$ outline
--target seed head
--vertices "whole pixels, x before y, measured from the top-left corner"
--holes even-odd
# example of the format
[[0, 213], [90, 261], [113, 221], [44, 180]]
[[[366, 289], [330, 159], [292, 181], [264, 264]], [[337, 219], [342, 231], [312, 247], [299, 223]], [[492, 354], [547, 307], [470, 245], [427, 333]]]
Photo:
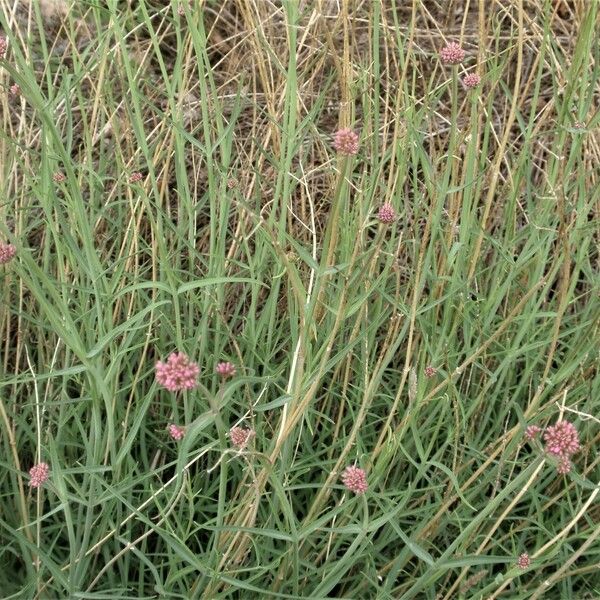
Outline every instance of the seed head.
[[5, 264], [12, 260], [16, 254], [16, 247], [9, 243], [5, 244], [0, 241], [0, 265]]
[[231, 190], [232, 189], [236, 188], [238, 184], [238, 181], [234, 178], [230, 178], [227, 182], [227, 188]]
[[396, 218], [396, 214], [394, 208], [390, 203], [384, 203], [379, 209], [378, 214], [378, 218], [380, 222], [388, 224], [394, 222]]
[[215, 370], [217, 374], [224, 378], [226, 378], [234, 376], [236, 372], [236, 368], [232, 363], [228, 362], [221, 362], [216, 365]]
[[343, 155], [349, 156], [357, 154], [359, 145], [359, 137], [357, 133], [348, 128], [344, 128], [337, 131], [334, 137], [333, 145], [336, 151]]
[[580, 445], [578, 433], [574, 425], [567, 421], [559, 421], [554, 425], [547, 428], [543, 436], [546, 443], [546, 452], [552, 455], [560, 457], [568, 457], [575, 453], [580, 449]]
[[176, 441], [180, 441], [184, 436], [185, 432], [184, 428], [178, 425], [174, 424], [169, 424], [167, 428], [170, 437]]
[[518, 567], [522, 569], [525, 569], [530, 566], [531, 562], [530, 558], [528, 554], [529, 553], [522, 553], [518, 558], [517, 563]]
[[246, 429], [238, 426], [235, 426], [230, 429], [229, 434], [232, 444], [241, 449], [247, 445], [249, 441], [255, 434], [254, 430], [250, 429]]
[[464, 594], [470, 589], [475, 586], [484, 579], [489, 572], [485, 569], [477, 573], [476, 573], [465, 581], [460, 587], [460, 591]]
[[43, 485], [47, 480], [49, 476], [49, 467], [47, 463], [41, 462], [30, 469], [29, 473], [31, 478], [29, 484], [33, 488], [37, 488]]
[[8, 48], [8, 41], [6, 37], [0, 35], [0, 59], [4, 58], [5, 55]]
[[190, 360], [186, 354], [174, 352], [170, 354], [166, 362], [157, 361], [156, 366], [156, 379], [159, 384], [168, 390], [174, 392], [182, 390], [190, 390], [196, 387], [199, 373], [199, 369], [198, 365]]
[[133, 172], [135, 173], [132, 173], [129, 179], [129, 182], [133, 184], [134, 183], [136, 183], [142, 180], [144, 178], [143, 177], [142, 173], [138, 172]]
[[368, 489], [368, 485], [365, 471], [359, 467], [353, 466], [347, 466], [342, 475], [342, 481], [345, 487], [356, 494], [362, 494]]
[[531, 441], [537, 437], [541, 430], [538, 426], [534, 425], [530, 425], [526, 428], [524, 436], [525, 437], [527, 441]]
[[431, 378], [436, 375], [437, 371], [437, 369], [431, 365], [429, 365], [425, 367], [424, 372], [425, 376], [429, 378]]
[[566, 457], [562, 457], [559, 462], [557, 466], [557, 472], [560, 474], [566, 474], [570, 472], [571, 470], [571, 461]]
[[463, 77], [462, 81], [464, 86], [469, 89], [475, 88], [479, 85], [481, 81], [481, 77], [476, 73], [469, 73]]
[[52, 177], [53, 181], [56, 183], [60, 183], [65, 181], [66, 180], [66, 176], [61, 172], [55, 172]]
[[[184, 16], [185, 14], [185, 10], [184, 3], [183, 1], [179, 3], [177, 11], [180, 16]], [[189, 0], [189, 5], [191, 9], [193, 4], [192, 0]]]
[[440, 57], [443, 63], [452, 65], [456, 65], [461, 63], [465, 57], [465, 52], [457, 42], [451, 42], [441, 49], [440, 53]]

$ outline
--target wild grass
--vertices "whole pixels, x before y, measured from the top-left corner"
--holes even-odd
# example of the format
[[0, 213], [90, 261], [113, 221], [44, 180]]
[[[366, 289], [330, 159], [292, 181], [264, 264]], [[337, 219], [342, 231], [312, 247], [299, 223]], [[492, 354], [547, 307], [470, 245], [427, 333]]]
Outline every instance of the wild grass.
[[[116, 598], [591, 599], [600, 597], [598, 261], [600, 47], [597, 37], [599, 5], [585, 0], [327, 1], [76, 2], [0, 0], [0, 25], [10, 44], [0, 68], [0, 240], [15, 243], [18, 256], [0, 269], [0, 437], [3, 449], [0, 476], [0, 596], [7, 599]], [[569, 475], [556, 474], [556, 460], [523, 438], [526, 425], [552, 425], [561, 417], [576, 424], [582, 444]], [[156, 385], [154, 363], [174, 351], [184, 351], [201, 365], [200, 388], [174, 395]], [[358, 156], [342, 158], [332, 150], [332, 134], [342, 126], [361, 132]], [[341, 485], [340, 474], [351, 463], [366, 469], [370, 490], [356, 497]], [[468, 56], [459, 68], [440, 64], [437, 52], [450, 40], [460, 41]], [[227, 431], [239, 422], [257, 433], [244, 451], [233, 449]], [[50, 479], [38, 490], [30, 488], [28, 470], [41, 460], [50, 464]], [[399, 217], [393, 225], [379, 224], [376, 211], [385, 201], [393, 205]], [[213, 369], [223, 359], [236, 364], [237, 375], [223, 383]], [[483, 83], [471, 92], [459, 82], [465, 72], [479, 72]], [[187, 427], [182, 442], [171, 441], [165, 428], [171, 421]], [[518, 569], [517, 557], [527, 551], [530, 568]]]

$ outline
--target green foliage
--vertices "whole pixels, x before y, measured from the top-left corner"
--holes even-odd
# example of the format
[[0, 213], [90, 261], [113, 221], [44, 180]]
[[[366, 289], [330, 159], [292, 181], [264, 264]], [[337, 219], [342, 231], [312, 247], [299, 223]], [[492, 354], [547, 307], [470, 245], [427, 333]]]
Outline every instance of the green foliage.
[[[441, 66], [434, 3], [368, 2], [355, 9], [339, 3], [207, 2], [193, 5], [144, 1], [71, 4], [41, 2], [0, 17], [11, 47], [0, 67], [0, 86], [21, 85], [20, 98], [2, 98], [0, 238], [18, 246], [17, 258], [0, 269], [0, 439], [4, 450], [0, 480], [1, 598], [378, 598], [596, 598], [600, 596], [598, 498], [600, 488], [598, 341], [598, 120], [594, 107], [599, 85], [598, 5], [590, 3], [564, 20], [549, 0], [525, 9], [520, 2], [467, 8], [463, 29], [468, 58], [462, 67]], [[562, 416], [577, 425], [583, 447], [567, 476], [560, 476], [539, 442], [523, 442], [527, 424], [549, 425]], [[201, 364], [200, 388], [171, 395], [156, 385], [153, 364], [177, 349]], [[335, 157], [330, 136], [341, 125], [361, 130], [361, 148], [357, 157]], [[369, 491], [361, 497], [347, 493], [338, 476], [354, 462], [368, 471]], [[227, 430], [240, 421], [257, 432], [249, 448], [239, 452], [230, 446]], [[40, 491], [29, 490], [27, 470], [42, 459], [52, 467], [50, 479]], [[377, 208], [390, 201], [400, 218], [389, 227], [376, 222]], [[481, 87], [466, 92], [459, 82], [465, 68], [482, 74]], [[213, 371], [222, 359], [235, 363], [238, 375], [223, 383]], [[172, 422], [187, 426], [182, 442], [170, 441], [165, 428]], [[515, 559], [524, 551], [533, 557], [529, 570], [518, 570]], [[461, 23], [455, 23], [446, 38], [460, 39]], [[137, 170], [145, 176], [138, 184], [128, 180]], [[429, 364], [438, 370], [430, 379], [423, 374]]]

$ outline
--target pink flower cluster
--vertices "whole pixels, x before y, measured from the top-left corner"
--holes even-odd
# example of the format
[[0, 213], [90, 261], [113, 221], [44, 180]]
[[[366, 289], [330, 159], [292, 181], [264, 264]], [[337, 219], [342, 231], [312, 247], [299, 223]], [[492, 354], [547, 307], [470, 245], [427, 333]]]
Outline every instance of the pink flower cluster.
[[143, 178], [143, 177], [142, 173], [138, 172], [134, 172], [131, 176], [130, 175], [129, 182], [133, 184], [134, 183], [140, 182]]
[[15, 83], [10, 86], [10, 92], [13, 97], [19, 96], [20, 94], [21, 89], [19, 85]]
[[53, 174], [52, 178], [55, 183], [60, 183], [65, 181], [66, 177], [62, 172], [58, 171]]
[[[571, 423], [567, 421], [558, 421], [555, 425], [548, 427], [543, 434], [543, 438], [545, 442], [545, 451], [549, 454], [558, 458], [559, 462], [557, 466], [558, 473], [563, 474], [569, 473], [572, 467], [570, 457], [581, 449], [579, 435], [575, 426]], [[524, 436], [527, 441], [531, 441], [535, 439], [542, 430], [536, 425], [529, 425], [525, 431]]]
[[449, 42], [445, 47], [440, 50], [440, 57], [443, 63], [453, 65], [460, 64], [464, 60], [465, 56], [465, 52], [459, 44], [455, 42]]
[[175, 441], [179, 441], [183, 438], [185, 433], [185, 429], [181, 426], [174, 424], [168, 424], [167, 430], [171, 438], [175, 440]]
[[29, 484], [33, 488], [37, 488], [43, 485], [47, 480], [49, 476], [49, 467], [47, 463], [41, 462], [30, 469], [29, 473], [31, 478]]
[[529, 567], [531, 563], [530, 557], [529, 557], [528, 553], [522, 553], [518, 558], [517, 562], [517, 566], [522, 569], [525, 569]]
[[[184, 3], [183, 1], [179, 3], [177, 11], [180, 16], [184, 16], [185, 14], [185, 8]], [[191, 10], [193, 5], [193, 0], [189, 0], [189, 6]]]
[[559, 458], [559, 463], [557, 467], [558, 474], [566, 474], [570, 472], [571, 468], [571, 464], [570, 457], [580, 449], [580, 444], [578, 432], [573, 424], [567, 421], [558, 421], [556, 424], [547, 428], [543, 436], [546, 443], [546, 452]]
[[359, 137], [357, 133], [348, 128], [344, 128], [337, 131], [334, 137], [333, 146], [337, 152], [343, 155], [349, 156], [357, 154], [359, 146]]
[[359, 467], [355, 466], [347, 466], [341, 476], [343, 484], [348, 490], [353, 492], [356, 494], [362, 494], [368, 489], [368, 485], [365, 471]]
[[16, 254], [16, 247], [10, 243], [6, 244], [0, 242], [0, 265], [5, 264], [12, 260]]
[[555, 425], [548, 427], [545, 432], [543, 437], [546, 443], [546, 451], [550, 454], [562, 458], [569, 457], [580, 449], [579, 435], [574, 425], [567, 421], [558, 421]]
[[476, 73], [469, 73], [463, 77], [462, 81], [464, 86], [469, 89], [473, 89], [479, 85], [481, 81], [481, 77]]
[[247, 445], [249, 441], [255, 434], [254, 430], [250, 429], [246, 429], [238, 426], [235, 426], [230, 429], [229, 434], [232, 444], [241, 449]]
[[236, 372], [236, 368], [232, 363], [228, 362], [221, 362], [216, 365], [215, 372], [222, 377], [226, 378], [234, 376]]
[[425, 376], [429, 378], [431, 378], [435, 376], [437, 372], [437, 369], [431, 365], [429, 365], [425, 367], [424, 372]]
[[159, 384], [171, 392], [175, 392], [185, 390], [190, 390], [196, 387], [199, 373], [199, 368], [197, 364], [190, 360], [186, 354], [174, 352], [170, 354], [166, 362], [157, 361], [156, 366], [156, 379]]
[[4, 58], [5, 55], [8, 48], [8, 41], [6, 37], [0, 35], [0, 59]]
[[396, 213], [393, 207], [390, 203], [384, 203], [379, 209], [378, 213], [378, 217], [379, 221], [386, 224], [393, 223], [396, 218]]
[[524, 436], [529, 441], [533, 440], [537, 437], [541, 430], [541, 428], [535, 425], [530, 425], [526, 428]]

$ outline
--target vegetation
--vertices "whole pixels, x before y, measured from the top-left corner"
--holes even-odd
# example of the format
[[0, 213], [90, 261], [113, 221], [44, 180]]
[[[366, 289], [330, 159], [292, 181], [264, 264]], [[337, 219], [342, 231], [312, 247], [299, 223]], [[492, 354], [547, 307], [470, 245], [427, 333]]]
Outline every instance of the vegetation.
[[[8, 45], [0, 64], [0, 240], [5, 252], [0, 271], [0, 596], [7, 599], [130, 598], [566, 599], [600, 598], [600, 503], [598, 325], [600, 90], [599, 3], [585, 0], [405, 1], [154, 0], [91, 2], [0, 0], [0, 27]], [[352, 131], [359, 135], [357, 154], [352, 153]], [[345, 147], [335, 133], [346, 128]]]

